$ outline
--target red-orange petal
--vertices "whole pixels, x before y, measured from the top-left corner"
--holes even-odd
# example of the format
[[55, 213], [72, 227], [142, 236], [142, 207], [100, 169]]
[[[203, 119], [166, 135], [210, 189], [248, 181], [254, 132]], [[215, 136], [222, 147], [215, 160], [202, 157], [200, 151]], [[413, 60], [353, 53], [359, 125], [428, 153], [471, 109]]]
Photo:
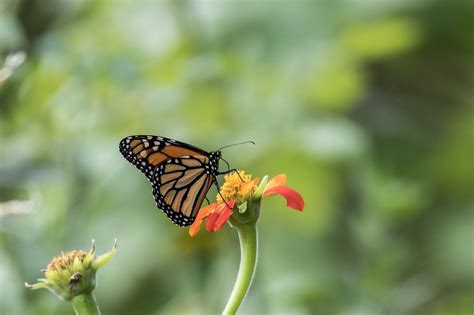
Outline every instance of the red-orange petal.
[[199, 211], [195, 220], [191, 226], [190, 225], [189, 234], [192, 236], [194, 236], [199, 232], [202, 221], [207, 217], [213, 212], [215, 211], [219, 204], [217, 203], [213, 203], [199, 210]]
[[266, 185], [264, 191], [264, 196], [266, 191], [273, 188], [274, 187], [285, 186], [287, 180], [287, 176], [284, 174], [279, 174], [271, 179]]
[[216, 232], [222, 227], [232, 214], [232, 209], [235, 204], [235, 200], [231, 200], [226, 203], [222, 202], [215, 211], [211, 213], [208, 217], [206, 221], [206, 229], [210, 232]]
[[283, 186], [276, 186], [265, 191], [264, 196], [267, 196], [277, 194], [285, 198], [287, 202], [287, 207], [288, 207], [301, 211], [303, 211], [304, 207], [304, 201], [301, 195], [296, 191], [290, 188]]

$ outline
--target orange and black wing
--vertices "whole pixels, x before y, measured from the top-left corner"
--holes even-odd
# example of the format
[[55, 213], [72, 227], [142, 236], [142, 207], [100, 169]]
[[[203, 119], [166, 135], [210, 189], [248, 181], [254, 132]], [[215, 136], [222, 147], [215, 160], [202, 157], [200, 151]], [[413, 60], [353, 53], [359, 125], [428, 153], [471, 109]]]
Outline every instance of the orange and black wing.
[[203, 201], [208, 191], [214, 182], [216, 178], [205, 169], [210, 162], [208, 153], [196, 147], [167, 138], [143, 135], [145, 136], [131, 136], [123, 139], [120, 143], [120, 150], [124, 157], [146, 175], [152, 184], [154, 198], [158, 208], [163, 210], [172, 222], [180, 226], [186, 226], [192, 224]]
[[193, 156], [184, 156], [180, 158], [170, 159], [158, 167], [155, 174], [155, 179], [152, 183], [153, 189], [153, 194], [158, 207], [163, 210], [174, 223], [180, 226], [186, 226], [192, 224], [205, 198], [207, 193], [214, 182], [215, 178], [206, 171], [204, 164], [208, 161], [207, 157], [199, 155]]
[[182, 142], [163, 137], [148, 135], [138, 135], [136, 136], [130, 136], [121, 140], [119, 147], [120, 151], [125, 158], [143, 172], [151, 182], [154, 178], [155, 168], [160, 164], [171, 158], [177, 158], [188, 155], [200, 155], [207, 156], [208, 153], [198, 148]]

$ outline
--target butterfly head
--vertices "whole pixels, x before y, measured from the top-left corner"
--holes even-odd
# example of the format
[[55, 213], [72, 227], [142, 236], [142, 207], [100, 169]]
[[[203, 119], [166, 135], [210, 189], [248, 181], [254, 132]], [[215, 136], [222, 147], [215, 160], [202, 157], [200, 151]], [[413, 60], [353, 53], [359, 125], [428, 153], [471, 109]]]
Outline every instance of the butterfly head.
[[214, 164], [218, 163], [219, 161], [222, 157], [222, 155], [221, 151], [213, 151], [209, 153], [209, 158], [211, 163]]
[[221, 151], [217, 150], [219, 151], [213, 151], [209, 153], [210, 159], [219, 159], [223, 156], [222, 155]]

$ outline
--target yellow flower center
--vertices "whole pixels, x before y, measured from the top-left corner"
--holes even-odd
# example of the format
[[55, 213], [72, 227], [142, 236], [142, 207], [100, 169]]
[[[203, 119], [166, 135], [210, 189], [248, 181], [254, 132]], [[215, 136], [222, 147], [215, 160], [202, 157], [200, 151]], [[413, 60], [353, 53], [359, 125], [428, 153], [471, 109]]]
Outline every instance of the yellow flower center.
[[255, 192], [257, 185], [258, 179], [251, 180], [251, 175], [245, 174], [245, 171], [240, 170], [237, 172], [233, 172], [228, 174], [224, 176], [225, 181], [220, 190], [220, 195], [218, 194], [216, 198], [218, 202], [222, 201], [222, 197], [227, 201], [231, 200], [235, 200], [237, 203], [244, 199], [248, 198], [251, 193]]
[[72, 252], [65, 253], [61, 253], [61, 255], [53, 258], [53, 260], [48, 264], [47, 269], [48, 270], [52, 271], [53, 270], [65, 270], [70, 268], [73, 264], [75, 259], [78, 258], [82, 263], [87, 255], [87, 253], [83, 251], [70, 251]]

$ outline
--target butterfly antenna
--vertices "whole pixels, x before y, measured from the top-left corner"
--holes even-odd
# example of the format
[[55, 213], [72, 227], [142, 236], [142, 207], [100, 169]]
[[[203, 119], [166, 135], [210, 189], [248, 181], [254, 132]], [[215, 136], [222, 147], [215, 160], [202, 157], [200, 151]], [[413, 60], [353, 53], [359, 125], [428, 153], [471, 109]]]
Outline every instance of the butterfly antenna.
[[218, 151], [219, 151], [225, 148], [238, 145], [250, 143], [254, 145], [255, 145], [255, 142], [253, 141], [243, 141], [245, 142], [241, 142], [228, 145], [222, 147], [217, 150]]
[[[224, 159], [221, 156], [220, 159], [224, 161], [226, 164], [228, 168], [228, 169], [226, 172], [218, 173], [221, 174], [221, 175], [231, 173], [229, 172], [235, 171], [243, 183], [244, 181], [244, 180], [236, 169], [232, 169], [230, 168], [230, 164]], [[228, 145], [222, 147], [217, 150], [218, 151], [220, 151], [225, 148], [238, 145], [250, 143], [254, 145], [255, 145], [255, 142], [253, 141], [243, 141], [245, 142], [241, 142]]]

